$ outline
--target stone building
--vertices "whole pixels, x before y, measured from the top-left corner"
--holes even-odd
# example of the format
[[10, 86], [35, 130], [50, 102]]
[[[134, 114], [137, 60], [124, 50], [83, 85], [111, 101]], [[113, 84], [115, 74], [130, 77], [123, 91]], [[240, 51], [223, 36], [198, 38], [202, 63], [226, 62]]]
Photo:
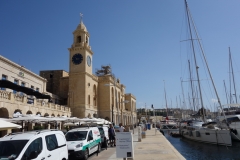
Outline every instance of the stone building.
[[120, 83], [120, 80], [115, 78], [111, 72], [108, 74], [101, 74], [95, 75], [92, 71], [92, 65], [93, 53], [89, 42], [90, 36], [86, 27], [81, 20], [80, 23], [77, 27], [73, 34], [73, 42], [69, 49], [69, 73], [65, 71], [61, 70], [54, 70], [40, 71], [40, 75], [47, 80], [47, 91], [57, 95], [60, 99], [58, 103], [66, 105], [70, 107], [72, 112], [72, 116], [82, 118], [86, 117], [93, 118], [102, 118], [107, 119], [116, 123], [117, 124], [121, 122], [126, 125], [136, 123], [136, 97], [131, 94], [126, 94], [124, 85]]

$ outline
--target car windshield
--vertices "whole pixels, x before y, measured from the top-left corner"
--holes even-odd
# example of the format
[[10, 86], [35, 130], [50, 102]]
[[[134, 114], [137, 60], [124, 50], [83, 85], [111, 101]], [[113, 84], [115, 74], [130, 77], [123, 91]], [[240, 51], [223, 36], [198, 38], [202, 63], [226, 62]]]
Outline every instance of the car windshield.
[[9, 160], [17, 158], [28, 141], [29, 140], [12, 140], [10, 141], [0, 141], [0, 160]]
[[67, 141], [78, 141], [85, 140], [87, 135], [87, 131], [78, 131], [74, 132], [68, 132], [65, 136]]

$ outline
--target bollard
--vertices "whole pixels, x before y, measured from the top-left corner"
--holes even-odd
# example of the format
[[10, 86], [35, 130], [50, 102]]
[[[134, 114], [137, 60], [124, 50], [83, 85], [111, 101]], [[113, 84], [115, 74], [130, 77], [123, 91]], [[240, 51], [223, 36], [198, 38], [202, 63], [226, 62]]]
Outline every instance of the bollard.
[[146, 134], [145, 131], [142, 131], [142, 138], [146, 138]]
[[138, 126], [138, 142], [141, 142], [142, 137], [141, 132], [142, 134], [142, 130], [141, 126]]

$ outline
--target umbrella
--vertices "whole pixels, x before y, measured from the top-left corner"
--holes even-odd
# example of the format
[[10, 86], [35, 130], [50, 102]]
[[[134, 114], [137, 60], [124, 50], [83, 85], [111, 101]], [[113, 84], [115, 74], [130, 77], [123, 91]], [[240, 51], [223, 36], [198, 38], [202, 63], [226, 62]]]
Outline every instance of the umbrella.
[[19, 128], [23, 128], [21, 126], [10, 122], [8, 122], [4, 120], [0, 120], [0, 130], [14, 129]]
[[82, 122], [102, 122], [102, 120], [94, 118], [90, 119], [92, 118], [84, 118], [80, 119], [81, 121]]
[[20, 117], [11, 119], [8, 121], [15, 122], [33, 122], [31, 123], [40, 122], [48, 122], [49, 120], [49, 118], [42, 117], [36, 116], [26, 116], [24, 117]]

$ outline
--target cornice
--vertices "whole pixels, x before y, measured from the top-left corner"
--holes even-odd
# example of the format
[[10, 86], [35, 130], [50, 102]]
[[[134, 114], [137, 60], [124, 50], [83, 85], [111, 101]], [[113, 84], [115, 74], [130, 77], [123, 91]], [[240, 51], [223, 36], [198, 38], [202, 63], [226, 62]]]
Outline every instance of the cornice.
[[72, 44], [71, 48], [68, 48], [69, 51], [73, 51], [86, 50], [89, 52], [90, 52], [91, 56], [92, 55], [94, 54], [91, 49], [91, 48], [92, 47], [87, 44], [83, 42], [82, 43], [76, 44]]

